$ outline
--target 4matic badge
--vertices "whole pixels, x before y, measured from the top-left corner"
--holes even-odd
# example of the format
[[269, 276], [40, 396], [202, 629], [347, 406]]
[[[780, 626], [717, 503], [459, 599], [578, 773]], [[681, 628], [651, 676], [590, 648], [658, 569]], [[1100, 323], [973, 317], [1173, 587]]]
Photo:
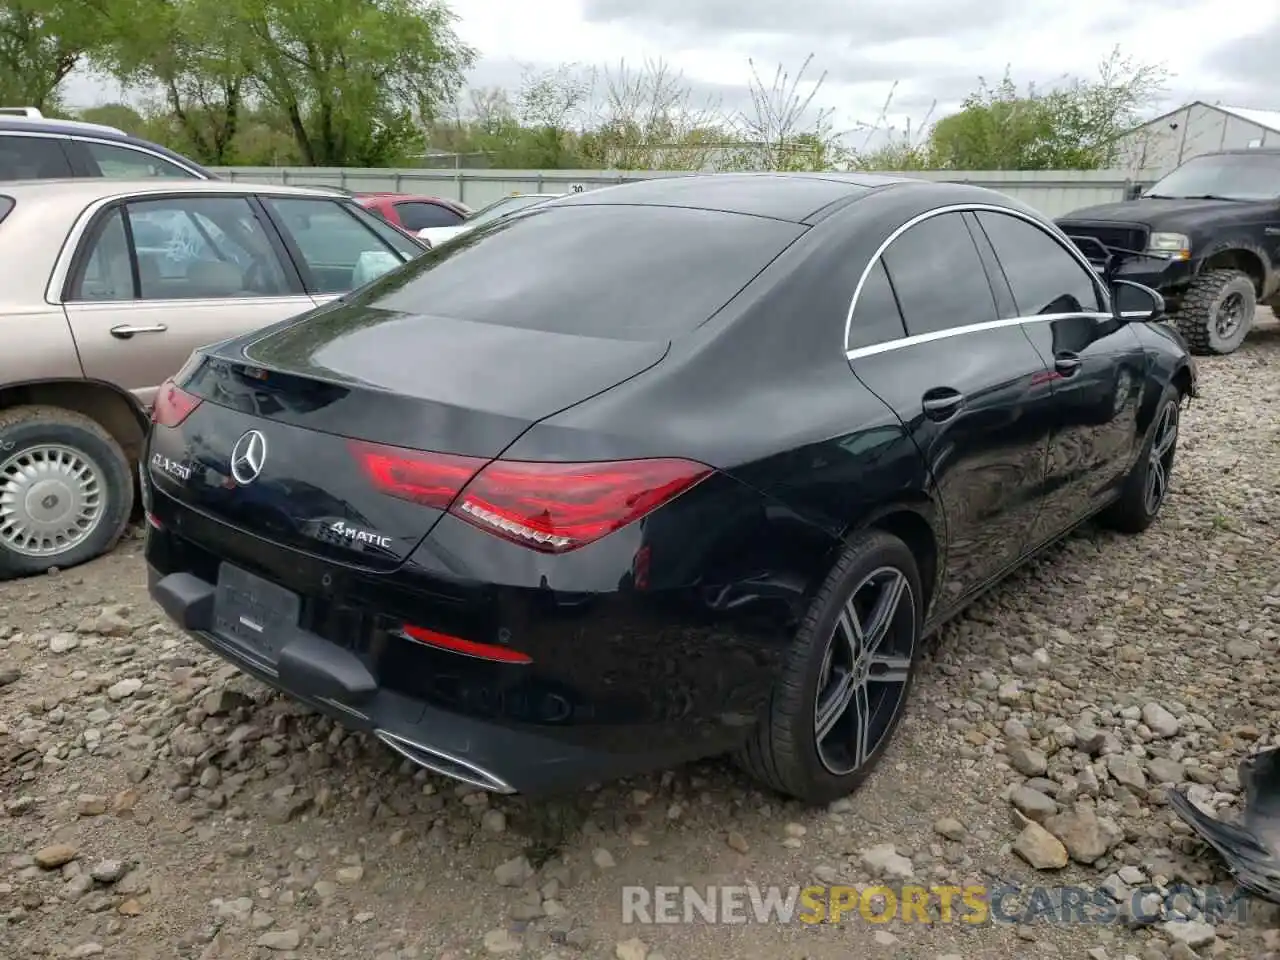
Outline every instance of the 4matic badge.
[[392, 549], [392, 538], [369, 530], [356, 527], [348, 524], [341, 519], [327, 525], [326, 529], [331, 538], [357, 544], [365, 544], [384, 549]]

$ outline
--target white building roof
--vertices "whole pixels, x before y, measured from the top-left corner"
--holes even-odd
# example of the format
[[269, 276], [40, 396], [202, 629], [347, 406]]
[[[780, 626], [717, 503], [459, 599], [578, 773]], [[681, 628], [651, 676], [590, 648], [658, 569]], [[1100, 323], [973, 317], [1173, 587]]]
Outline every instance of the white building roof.
[[1246, 121], [1275, 132], [1280, 133], [1280, 111], [1274, 110], [1261, 110], [1220, 105], [1215, 105], [1217, 109]]

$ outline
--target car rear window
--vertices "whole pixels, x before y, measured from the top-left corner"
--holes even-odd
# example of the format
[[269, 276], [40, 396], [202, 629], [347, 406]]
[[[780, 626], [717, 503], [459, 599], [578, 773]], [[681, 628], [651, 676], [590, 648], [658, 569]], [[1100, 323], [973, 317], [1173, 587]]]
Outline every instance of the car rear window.
[[15, 205], [15, 201], [10, 197], [4, 196], [0, 196], [0, 222], [3, 222]]
[[613, 205], [556, 207], [551, 205], [479, 228], [445, 244], [351, 297], [350, 301], [381, 310], [424, 314], [564, 334], [637, 341], [665, 340], [698, 327], [726, 303], [806, 229], [802, 225], [759, 217], [689, 208]]

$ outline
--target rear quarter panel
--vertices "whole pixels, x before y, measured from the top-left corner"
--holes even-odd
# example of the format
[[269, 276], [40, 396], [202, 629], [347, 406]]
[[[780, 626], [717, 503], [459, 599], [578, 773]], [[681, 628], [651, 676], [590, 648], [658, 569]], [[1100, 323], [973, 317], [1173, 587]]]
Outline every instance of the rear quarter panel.
[[[39, 380], [82, 377], [83, 372], [69, 324], [61, 306], [47, 302], [46, 288], [69, 228], [82, 205], [62, 203], [35, 203], [20, 197], [18, 202], [0, 224], [0, 262], [3, 266], [3, 279], [0, 283], [0, 358], [0, 385]], [[0, 184], [0, 195], [6, 194]]]
[[[850, 268], [849, 248], [835, 239], [818, 235], [818, 228], [783, 253], [712, 320], [674, 343], [668, 357], [652, 369], [535, 425], [503, 454], [510, 459], [593, 460], [634, 457], [686, 457], [712, 465], [761, 495], [749, 536], [742, 532], [747, 514], [727, 517], [721, 537], [769, 544], [776, 564], [766, 577], [773, 583], [789, 583], [798, 604], [818, 589], [848, 536], [892, 510], [910, 510], [928, 525], [937, 544], [944, 544], [944, 520], [920, 453], [896, 414], [862, 385], [849, 368], [842, 348], [844, 319], [859, 272]], [[748, 584], [766, 576], [757, 559], [771, 550], [742, 551], [742, 568], [729, 579]]]
[[0, 344], [21, 345], [19, 350], [9, 347], [0, 350], [0, 387], [31, 381], [81, 378], [83, 374], [75, 343], [62, 308], [45, 304], [21, 306], [3, 302], [0, 306]]

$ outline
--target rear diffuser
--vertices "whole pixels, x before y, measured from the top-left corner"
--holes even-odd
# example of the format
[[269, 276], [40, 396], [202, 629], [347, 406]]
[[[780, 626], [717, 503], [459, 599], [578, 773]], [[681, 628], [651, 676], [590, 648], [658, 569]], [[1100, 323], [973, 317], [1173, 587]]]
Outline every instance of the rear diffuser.
[[1224, 822], [1202, 811], [1184, 794], [1172, 789], [1167, 796], [1174, 812], [1220, 855], [1239, 884], [1257, 897], [1280, 904], [1280, 748], [1273, 748], [1244, 759], [1237, 769], [1244, 797], [1244, 808], [1238, 825]]

